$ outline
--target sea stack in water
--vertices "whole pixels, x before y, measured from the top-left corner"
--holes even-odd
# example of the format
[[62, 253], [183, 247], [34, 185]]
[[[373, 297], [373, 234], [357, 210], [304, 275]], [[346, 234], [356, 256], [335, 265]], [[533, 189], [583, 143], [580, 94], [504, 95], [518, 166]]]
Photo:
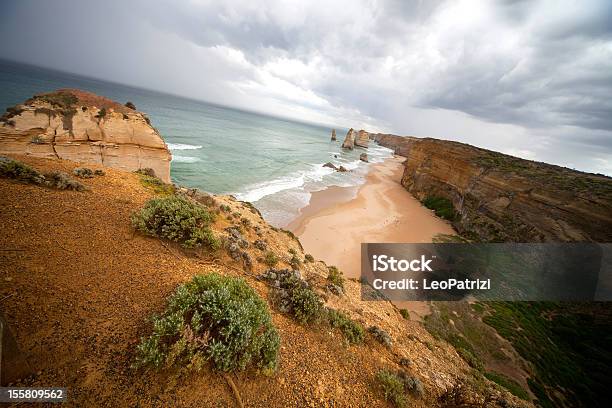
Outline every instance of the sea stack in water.
[[367, 132], [363, 129], [359, 131], [354, 143], [357, 146], [361, 147], [368, 148], [369, 140], [368, 132]]
[[336, 130], [334, 129], [332, 129], [331, 136], [331, 141], [335, 141], [337, 140], [336, 137]]
[[354, 148], [355, 134], [354, 130], [351, 127], [347, 133], [347, 134], [342, 145], [342, 148], [352, 149]]
[[360, 160], [364, 162], [369, 162], [367, 153], [361, 153], [360, 156]]
[[38, 157], [53, 157], [86, 163], [94, 163], [130, 171], [150, 167], [160, 179], [170, 183], [170, 167], [171, 155], [163, 139], [144, 114], [133, 109], [133, 103], [128, 107], [104, 97], [76, 89], [63, 89], [50, 93], [37, 95], [21, 104], [7, 109], [7, 113], [0, 119], [0, 153], [32, 155]]

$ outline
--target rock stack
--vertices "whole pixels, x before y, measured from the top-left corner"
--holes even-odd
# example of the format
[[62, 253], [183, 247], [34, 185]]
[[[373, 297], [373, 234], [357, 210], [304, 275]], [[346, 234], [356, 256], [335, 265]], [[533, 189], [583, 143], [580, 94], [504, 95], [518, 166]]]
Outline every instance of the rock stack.
[[355, 137], [355, 133], [353, 129], [351, 127], [347, 133], [347, 134], [342, 145], [342, 148], [346, 148], [352, 150], [354, 147]]
[[367, 153], [361, 153], [360, 156], [360, 160], [364, 162], [369, 162]]
[[94, 163], [130, 171], [146, 168], [153, 169], [157, 177], [166, 182], [170, 182], [170, 167], [171, 155], [164, 141], [156, 129], [152, 127], [146, 115], [135, 110], [133, 104], [126, 106], [106, 98], [84, 91], [73, 89], [65, 89], [50, 93], [37, 95], [20, 105], [7, 109], [7, 113], [0, 119], [0, 153], [32, 155], [38, 157], [53, 157], [85, 163]]
[[363, 129], [359, 131], [354, 143], [357, 146], [361, 147], [368, 148], [369, 140], [369, 134]]
[[331, 141], [335, 141], [337, 140], [336, 137], [336, 130], [334, 129], [332, 129], [331, 136]]

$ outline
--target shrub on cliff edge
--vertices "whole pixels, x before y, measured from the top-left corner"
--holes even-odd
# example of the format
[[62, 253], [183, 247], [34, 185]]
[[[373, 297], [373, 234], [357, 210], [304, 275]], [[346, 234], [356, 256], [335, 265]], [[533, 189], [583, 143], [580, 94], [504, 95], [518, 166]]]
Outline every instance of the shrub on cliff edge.
[[209, 361], [216, 370], [224, 372], [244, 369], [250, 364], [268, 372], [276, 369], [280, 342], [279, 334], [273, 324], [267, 304], [243, 279], [223, 276], [212, 273], [207, 275], [197, 275], [189, 282], [180, 286], [170, 298], [166, 309], [162, 315], [153, 318], [153, 332], [151, 336], [143, 339], [137, 349], [137, 366], [152, 366], [158, 368], [165, 366], [183, 366], [199, 370]]
[[203, 207], [181, 197], [171, 196], [160, 198], [154, 198], [146, 202], [141, 211], [132, 215], [132, 224], [138, 230], [152, 236], [163, 238], [180, 243], [184, 248], [191, 248], [205, 246], [215, 250], [220, 247], [220, 242], [209, 228], [210, 224], [214, 221], [215, 215]]
[[423, 205], [428, 208], [434, 210], [435, 214], [439, 217], [443, 218], [450, 221], [455, 221], [458, 216], [451, 201], [447, 198], [434, 196], [430, 196], [425, 198], [422, 202]]

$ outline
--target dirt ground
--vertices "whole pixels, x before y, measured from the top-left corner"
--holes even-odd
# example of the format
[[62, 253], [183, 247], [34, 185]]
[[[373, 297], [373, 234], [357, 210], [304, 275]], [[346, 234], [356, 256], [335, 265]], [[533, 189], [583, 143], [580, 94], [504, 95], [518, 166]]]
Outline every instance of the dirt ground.
[[[177, 246], [135, 233], [129, 216], [154, 194], [141, 184], [137, 175], [105, 168], [106, 175], [81, 181], [91, 188], [85, 192], [54, 190], [0, 178], [0, 217], [2, 228], [0, 239], [0, 309], [32, 374], [18, 381], [16, 385], [68, 387], [69, 399], [67, 406], [140, 406], [222, 407], [237, 406], [234, 395], [223, 377], [208, 369], [196, 373], [170, 369], [159, 372], [132, 368], [136, 347], [141, 337], [150, 334], [149, 316], [163, 310], [166, 298], [176, 287], [196, 274], [217, 271], [223, 274], [243, 276], [267, 300], [267, 287], [252, 276], [264, 271], [264, 265], [256, 263], [254, 271], [247, 272], [223, 254], [205, 257], [186, 252]], [[351, 406], [360, 407], [388, 406], [374, 380], [375, 373], [383, 367], [398, 368], [399, 357], [411, 358], [413, 373], [423, 381], [426, 392], [424, 399], [412, 401], [412, 406], [433, 406], [437, 395], [469, 372], [467, 366], [448, 345], [435, 341], [418, 323], [403, 320], [393, 305], [386, 302], [359, 302], [359, 283], [347, 280], [347, 295], [340, 297], [330, 296], [327, 304], [344, 309], [355, 319], [367, 325], [376, 323], [394, 337], [394, 347], [388, 350], [368, 336], [363, 345], [347, 346], [337, 331], [300, 325], [272, 308], [273, 319], [281, 336], [279, 370], [269, 378], [252, 370], [231, 375], [246, 407]], [[290, 247], [299, 249], [298, 244], [283, 232], [272, 230], [262, 219], [240, 203], [226, 198], [218, 198], [262, 227], [270, 248], [285, 255]], [[15, 157], [41, 171], [62, 170], [70, 173], [78, 164], [68, 161]], [[320, 261], [304, 267], [304, 273], [321, 274], [325, 267]], [[219, 230], [228, 225], [224, 219], [214, 226]], [[250, 242], [258, 237], [250, 230], [247, 235]]]

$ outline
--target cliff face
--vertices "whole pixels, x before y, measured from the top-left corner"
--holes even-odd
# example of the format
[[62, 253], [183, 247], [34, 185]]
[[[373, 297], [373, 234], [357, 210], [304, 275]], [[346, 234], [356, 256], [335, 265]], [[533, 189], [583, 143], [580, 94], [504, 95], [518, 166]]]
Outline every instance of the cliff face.
[[487, 241], [535, 242], [558, 241], [587, 241], [612, 242], [612, 179], [605, 176], [584, 173], [557, 166], [525, 160], [460, 143], [427, 138], [404, 137], [378, 134], [373, 137], [381, 145], [394, 149], [397, 154], [407, 157], [401, 182], [407, 190], [420, 199], [433, 196], [444, 197], [451, 200], [458, 214], [454, 225], [459, 232], [470, 238]]
[[152, 168], [160, 179], [166, 182], [170, 182], [170, 166], [171, 154], [159, 133], [151, 126], [147, 117], [142, 113], [100, 96], [79, 90], [64, 89], [52, 93], [38, 95], [28, 100], [24, 104], [9, 108], [0, 121], [0, 153], [9, 154], [24, 154], [40, 157], [53, 157], [86, 163], [94, 163], [130, 171], [142, 168]]
[[357, 137], [355, 139], [355, 145], [361, 147], [368, 148], [369, 140], [369, 133], [364, 130], [360, 130], [358, 133]]

